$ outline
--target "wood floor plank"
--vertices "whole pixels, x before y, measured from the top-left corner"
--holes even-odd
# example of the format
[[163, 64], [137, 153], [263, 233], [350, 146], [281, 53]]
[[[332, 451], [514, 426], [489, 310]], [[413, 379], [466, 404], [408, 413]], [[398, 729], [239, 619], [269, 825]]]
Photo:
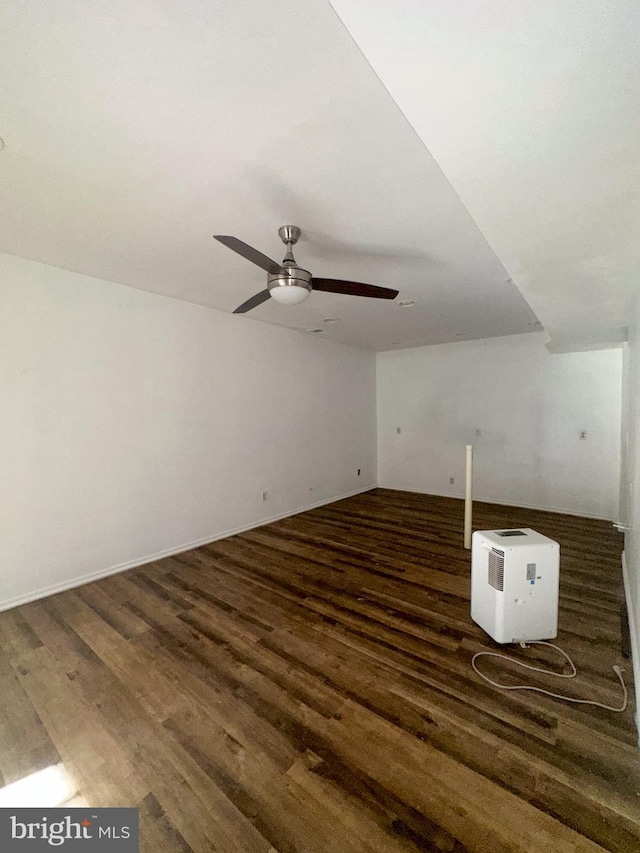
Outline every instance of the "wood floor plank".
[[31, 701], [37, 708], [48, 733], [56, 747], [74, 790], [83, 796], [89, 804], [98, 806], [134, 804], [146, 790], [129, 756], [115, 737], [110, 734], [100, 707], [87, 700], [83, 694], [82, 681], [90, 683], [89, 676], [85, 672], [81, 681], [76, 672], [63, 672], [50, 650], [43, 648], [27, 662], [23, 660], [18, 669], [22, 684]]
[[[0, 786], [59, 763], [67, 770], [77, 803], [139, 806], [143, 853], [343, 853], [477, 853], [586, 853], [640, 850], [640, 772], [632, 699], [622, 715], [533, 693], [502, 693], [480, 679], [469, 666], [474, 652], [498, 647], [469, 617], [469, 553], [462, 548], [463, 504], [453, 499], [377, 489], [0, 614]], [[558, 643], [575, 659], [580, 675], [559, 692], [616, 704], [621, 696], [611, 665], [622, 664], [620, 626], [620, 536], [608, 523], [538, 511], [478, 503], [473, 517], [477, 528], [531, 527], [561, 543], [561, 571]], [[559, 671], [563, 666], [548, 649], [509, 649], [508, 654]], [[486, 662], [487, 672], [509, 680], [514, 667]], [[531, 673], [531, 684], [557, 691], [549, 676]], [[631, 671], [624, 673], [632, 697]]]
[[33, 773], [59, 763], [60, 757], [57, 750], [32, 702], [24, 688], [17, 673], [11, 666], [7, 657], [0, 653], [0, 683], [2, 687], [2, 701], [0, 705], [0, 743], [3, 747], [0, 751], [0, 782], [2, 786], [16, 782]]

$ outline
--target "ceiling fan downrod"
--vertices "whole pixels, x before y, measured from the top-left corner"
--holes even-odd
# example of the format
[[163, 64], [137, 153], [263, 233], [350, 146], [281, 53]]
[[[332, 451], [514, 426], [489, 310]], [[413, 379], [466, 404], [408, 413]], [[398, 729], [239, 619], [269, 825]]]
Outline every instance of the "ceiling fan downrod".
[[297, 265], [292, 250], [292, 246], [296, 244], [301, 234], [301, 230], [298, 226], [286, 225], [278, 228], [278, 233], [281, 239], [288, 249], [282, 263], [288, 265]]

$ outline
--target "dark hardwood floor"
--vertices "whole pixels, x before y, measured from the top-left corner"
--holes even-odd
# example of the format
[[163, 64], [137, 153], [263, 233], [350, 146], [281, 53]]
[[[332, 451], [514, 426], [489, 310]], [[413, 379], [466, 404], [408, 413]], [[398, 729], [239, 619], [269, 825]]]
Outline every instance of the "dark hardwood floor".
[[[532, 851], [640, 851], [640, 768], [633, 717], [632, 672], [626, 664], [631, 706], [622, 714], [566, 703], [535, 693], [501, 693], [477, 677], [469, 664], [475, 651], [497, 647], [469, 617], [469, 553], [462, 548], [462, 501], [384, 490], [373, 491], [0, 614], [0, 674], [1, 678], [0, 785], [7, 785], [54, 764], [65, 768], [74, 804], [140, 806], [142, 851], [261, 851], [332, 853], [368, 851]], [[622, 663], [619, 608], [621, 536], [606, 522], [476, 503], [474, 529], [529, 526], [560, 542], [561, 549], [560, 645], [573, 656], [580, 674], [559, 691], [616, 705], [621, 693], [611, 665]], [[548, 650], [508, 651], [556, 666]], [[557, 683], [532, 673], [531, 683], [557, 691]]]

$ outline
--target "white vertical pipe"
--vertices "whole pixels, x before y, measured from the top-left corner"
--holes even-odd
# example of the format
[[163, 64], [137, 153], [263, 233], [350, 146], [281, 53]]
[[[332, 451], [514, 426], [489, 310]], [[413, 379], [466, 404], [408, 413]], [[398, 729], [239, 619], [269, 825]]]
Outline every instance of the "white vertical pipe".
[[473, 469], [473, 445], [466, 445], [466, 473], [465, 496], [464, 527], [464, 548], [471, 549], [472, 511], [472, 491]]

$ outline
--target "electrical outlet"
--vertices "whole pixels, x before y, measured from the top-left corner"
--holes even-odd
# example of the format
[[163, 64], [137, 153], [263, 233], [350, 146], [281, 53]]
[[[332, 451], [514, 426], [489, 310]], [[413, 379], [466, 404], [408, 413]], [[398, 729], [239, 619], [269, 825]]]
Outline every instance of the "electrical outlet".
[[454, 485], [455, 483], [455, 479], [454, 477], [450, 477], [449, 479], [449, 483], [450, 485]]
[[401, 434], [401, 427], [398, 426], [396, 429], [397, 434]]
[[587, 438], [587, 430], [580, 430], [579, 433], [579, 439], [582, 440], [586, 440]]
[[482, 433], [481, 428], [476, 428], [475, 431], [475, 435], [476, 437], [480, 437]]
[[262, 502], [263, 502], [267, 501], [268, 495], [267, 491], [262, 491], [261, 494], [261, 498]]
[[361, 470], [359, 467], [357, 470], [357, 475], [360, 476], [361, 474]]

